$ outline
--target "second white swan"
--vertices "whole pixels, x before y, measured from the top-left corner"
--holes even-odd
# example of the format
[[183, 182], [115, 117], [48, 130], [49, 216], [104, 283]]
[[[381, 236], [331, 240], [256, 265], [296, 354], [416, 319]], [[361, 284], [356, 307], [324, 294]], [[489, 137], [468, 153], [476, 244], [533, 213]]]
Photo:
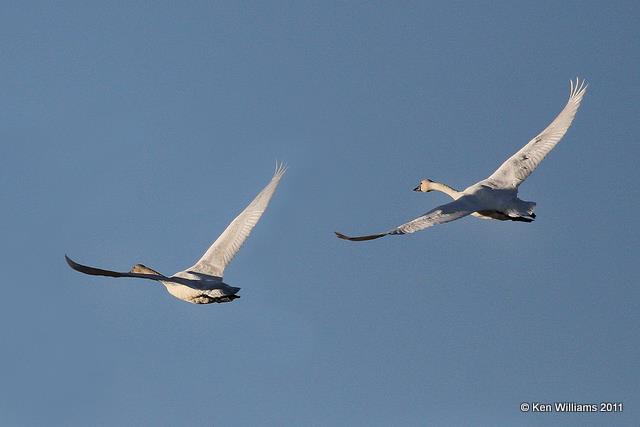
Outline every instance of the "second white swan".
[[363, 241], [376, 239], [388, 235], [399, 235], [413, 233], [435, 225], [449, 222], [470, 215], [490, 219], [530, 222], [535, 218], [534, 210], [536, 203], [518, 199], [518, 187], [526, 179], [563, 137], [572, 123], [587, 88], [585, 81], [570, 81], [570, 94], [567, 104], [550, 125], [506, 161], [489, 177], [472, 185], [460, 192], [446, 185], [428, 180], [423, 180], [413, 191], [440, 191], [452, 197], [454, 201], [432, 209], [423, 215], [385, 232], [368, 235], [351, 237], [335, 231], [338, 238], [354, 241]]

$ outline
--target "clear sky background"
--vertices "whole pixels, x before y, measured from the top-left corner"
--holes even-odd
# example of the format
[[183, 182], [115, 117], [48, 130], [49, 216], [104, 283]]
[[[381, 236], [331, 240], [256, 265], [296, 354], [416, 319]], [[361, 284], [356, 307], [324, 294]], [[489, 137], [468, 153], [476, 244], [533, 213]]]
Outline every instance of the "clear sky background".
[[[638, 194], [640, 66], [640, 5], [635, 2], [281, 2], [4, 2], [0, 6], [0, 226], [3, 281], [0, 303], [0, 424], [5, 425], [545, 425], [637, 425], [640, 421], [640, 313]], [[498, 165], [549, 124], [568, 99], [569, 78], [585, 77], [591, 85], [570, 131], [521, 189], [521, 198], [539, 203], [534, 224], [465, 219], [411, 235], [355, 244], [334, 238], [333, 230], [356, 234], [386, 230], [447, 201], [443, 194], [411, 192], [423, 177], [462, 188], [489, 175]], [[66, 267], [64, 253], [84, 263], [123, 271], [139, 261], [168, 275], [190, 266], [271, 177], [277, 158], [290, 166], [264, 217], [225, 274], [225, 281], [241, 288], [241, 299], [230, 304], [195, 306], [175, 299], [153, 282], [84, 276]], [[624, 414], [522, 414], [518, 408], [522, 401], [624, 402]]]

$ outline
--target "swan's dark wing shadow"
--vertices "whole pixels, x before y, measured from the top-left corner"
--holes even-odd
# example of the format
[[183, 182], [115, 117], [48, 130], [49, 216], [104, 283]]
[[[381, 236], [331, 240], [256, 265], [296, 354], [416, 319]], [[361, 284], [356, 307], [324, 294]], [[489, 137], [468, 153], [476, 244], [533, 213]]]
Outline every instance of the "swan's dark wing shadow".
[[207, 281], [222, 281], [222, 277], [213, 275], [206, 274], [204, 273], [191, 270], [187, 270], [186, 272], [193, 275], [198, 277], [200, 280]]
[[73, 269], [79, 272], [90, 275], [114, 277], [123, 277], [140, 278], [158, 281], [169, 279], [165, 276], [160, 274], [132, 273], [134, 272], [120, 272], [101, 269], [80, 264], [74, 261], [65, 254], [65, 259], [68, 265]]
[[461, 218], [470, 214], [478, 209], [478, 202], [475, 196], [469, 195], [465, 195], [454, 201], [441, 205], [414, 219], [397, 227], [388, 234], [407, 234], [426, 229], [435, 225], [447, 223]]
[[338, 238], [353, 241], [365, 241], [372, 240], [389, 235], [399, 235], [413, 233], [435, 225], [450, 222], [468, 215], [477, 210], [478, 210], [477, 199], [473, 196], [464, 196], [454, 201], [437, 207], [423, 215], [386, 232], [360, 236], [348, 236], [338, 232], [334, 232]]

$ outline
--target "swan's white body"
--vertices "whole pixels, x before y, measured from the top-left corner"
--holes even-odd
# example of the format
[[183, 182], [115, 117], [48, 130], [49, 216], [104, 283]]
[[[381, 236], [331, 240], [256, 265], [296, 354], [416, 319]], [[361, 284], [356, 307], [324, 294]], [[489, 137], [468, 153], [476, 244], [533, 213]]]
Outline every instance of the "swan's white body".
[[[425, 192], [436, 191], [446, 194], [455, 200], [456, 200], [463, 196], [464, 192], [456, 190], [445, 184], [426, 179], [421, 181], [419, 185], [413, 191]], [[482, 210], [471, 213], [471, 215], [482, 219], [493, 220], [506, 220], [528, 222], [532, 222], [536, 214], [531, 214], [531, 218], [525, 217], [511, 217], [501, 212], [494, 210]]]
[[371, 235], [351, 237], [335, 232], [338, 237], [348, 240], [357, 241], [370, 240], [389, 235], [396, 235], [412, 233], [436, 225], [452, 221], [468, 215], [472, 215], [487, 219], [511, 220], [529, 222], [535, 218], [534, 210], [536, 203], [521, 200], [517, 197], [519, 185], [529, 176], [566, 133], [572, 122], [579, 107], [587, 87], [584, 80], [580, 82], [577, 78], [575, 84], [571, 80], [570, 97], [564, 108], [548, 127], [507, 160], [489, 177], [459, 192], [443, 184], [424, 180], [414, 191], [441, 191], [452, 197], [454, 201], [440, 206], [419, 217], [386, 232]]
[[148, 279], [161, 282], [170, 294], [177, 298], [191, 303], [200, 304], [230, 302], [239, 297], [237, 293], [240, 288], [230, 286], [223, 282], [223, 274], [226, 267], [232, 260], [255, 226], [266, 209], [286, 169], [283, 165], [277, 165], [275, 173], [271, 180], [245, 209], [233, 220], [199, 260], [191, 267], [167, 277], [141, 264], [134, 265], [130, 272], [119, 272], [100, 269], [79, 264], [65, 256], [70, 267], [85, 274], [115, 277], [131, 277]]

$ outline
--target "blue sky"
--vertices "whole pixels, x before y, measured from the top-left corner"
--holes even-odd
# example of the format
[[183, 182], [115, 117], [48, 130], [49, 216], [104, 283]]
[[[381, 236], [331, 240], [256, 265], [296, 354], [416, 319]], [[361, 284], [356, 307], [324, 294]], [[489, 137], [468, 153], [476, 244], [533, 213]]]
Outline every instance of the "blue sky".
[[[400, 4], [356, 2], [5, 2], [0, 7], [0, 140], [1, 252], [5, 274], [0, 309], [3, 349], [0, 353], [0, 424], [11, 425], [637, 425], [640, 420], [640, 361], [637, 192], [640, 6], [635, 2], [409, 2]], [[590, 87], [568, 135], [521, 188], [522, 199], [537, 201], [537, 220], [530, 224], [465, 219], [416, 234], [357, 244], [336, 239], [333, 230], [356, 234], [384, 231], [447, 201], [443, 194], [411, 192], [420, 179], [429, 178], [462, 188], [485, 177], [553, 119], [567, 100], [569, 78], [586, 77]], [[230, 304], [194, 306], [172, 298], [161, 286], [141, 281], [83, 276], [66, 267], [64, 253], [84, 263], [123, 271], [139, 261], [168, 275], [191, 265], [269, 179], [277, 158], [290, 166], [265, 216], [225, 274], [225, 281], [241, 288], [242, 298]], [[625, 402], [623, 414], [522, 414], [518, 408], [522, 401]]]

